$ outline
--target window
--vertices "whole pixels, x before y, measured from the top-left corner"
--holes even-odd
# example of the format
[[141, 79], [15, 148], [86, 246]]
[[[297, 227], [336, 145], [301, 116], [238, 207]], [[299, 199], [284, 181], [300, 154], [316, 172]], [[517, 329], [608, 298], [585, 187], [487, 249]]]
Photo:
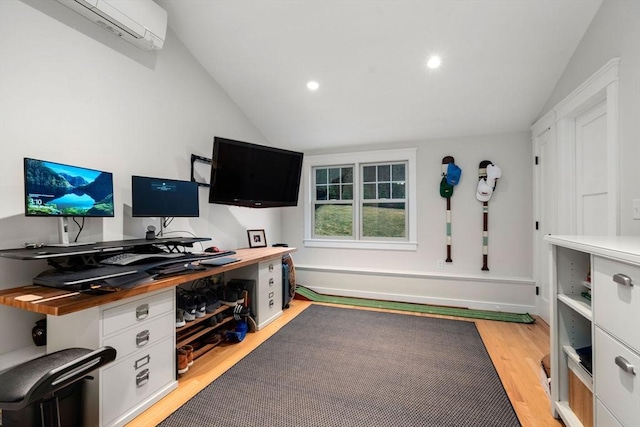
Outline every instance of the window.
[[406, 239], [407, 235], [405, 186], [406, 188], [406, 163], [389, 164], [363, 165], [362, 169], [361, 238], [397, 238]]
[[353, 237], [353, 228], [354, 224], [353, 217], [353, 165], [343, 167], [321, 167], [315, 168], [315, 193], [314, 216], [314, 235], [328, 237]]
[[304, 174], [308, 181], [308, 195], [305, 207], [305, 246], [415, 250], [416, 223], [415, 204], [415, 167], [416, 149], [403, 149], [334, 155], [308, 156]]

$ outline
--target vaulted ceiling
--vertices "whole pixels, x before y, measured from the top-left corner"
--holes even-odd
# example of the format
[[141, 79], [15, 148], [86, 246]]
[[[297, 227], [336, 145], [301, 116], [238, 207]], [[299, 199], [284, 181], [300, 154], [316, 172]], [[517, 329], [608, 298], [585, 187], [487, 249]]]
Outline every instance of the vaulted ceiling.
[[[237, 104], [272, 145], [304, 151], [340, 146], [411, 141], [419, 142], [442, 138], [527, 131], [538, 116], [600, 5], [602, 0], [207, 0], [156, 0], [169, 14], [169, 25], [194, 56]], [[435, 70], [425, 66], [430, 55], [440, 55], [443, 64]], [[311, 79], [319, 82], [319, 89], [311, 92], [306, 85]]]

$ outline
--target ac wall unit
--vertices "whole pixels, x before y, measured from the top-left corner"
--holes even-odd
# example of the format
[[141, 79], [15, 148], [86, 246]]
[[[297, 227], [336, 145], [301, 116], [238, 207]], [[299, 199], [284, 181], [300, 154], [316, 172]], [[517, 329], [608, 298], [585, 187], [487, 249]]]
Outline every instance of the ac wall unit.
[[151, 0], [56, 0], [63, 4], [123, 39], [144, 50], [158, 50], [162, 48], [165, 40], [167, 25], [167, 12]]

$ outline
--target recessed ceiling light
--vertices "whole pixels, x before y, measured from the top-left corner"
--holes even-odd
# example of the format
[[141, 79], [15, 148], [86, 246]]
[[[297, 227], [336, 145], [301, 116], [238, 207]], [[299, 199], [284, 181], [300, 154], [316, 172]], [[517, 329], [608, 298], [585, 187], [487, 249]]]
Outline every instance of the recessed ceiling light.
[[319, 86], [319, 83], [316, 81], [312, 81], [314, 80], [307, 82], [307, 88], [312, 91], [314, 91], [318, 90]]
[[441, 64], [441, 58], [438, 56], [432, 56], [428, 59], [427, 66], [427, 67], [431, 69], [435, 69], [439, 67]]

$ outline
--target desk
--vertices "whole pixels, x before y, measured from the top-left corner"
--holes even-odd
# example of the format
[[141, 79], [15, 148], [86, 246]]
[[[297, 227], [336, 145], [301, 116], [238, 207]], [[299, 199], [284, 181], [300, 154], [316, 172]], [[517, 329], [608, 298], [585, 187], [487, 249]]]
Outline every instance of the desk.
[[[116, 361], [98, 371], [93, 381], [87, 381], [85, 387], [85, 425], [121, 426], [134, 418], [177, 387], [176, 369], [175, 287], [202, 278], [223, 273], [231, 278], [255, 280], [257, 305], [256, 316], [259, 329], [282, 314], [281, 307], [262, 302], [272, 292], [264, 286], [273, 288], [276, 295], [281, 295], [282, 283], [272, 278], [264, 280], [263, 269], [278, 271], [281, 267], [282, 255], [295, 251], [295, 248], [266, 248], [238, 249], [233, 257], [241, 259], [234, 263], [152, 281], [135, 287], [101, 295], [94, 295], [32, 285], [0, 291], [0, 304], [47, 315], [47, 353], [70, 347], [98, 348], [104, 345], [112, 345], [119, 352]], [[42, 297], [32, 301], [24, 301], [29, 298]]]
[[[51, 288], [34, 285], [20, 287], [0, 291], [0, 304], [47, 315], [59, 316], [118, 301], [162, 289], [169, 288], [205, 277], [238, 269], [265, 261], [295, 251], [295, 248], [281, 247], [265, 247], [267, 248], [238, 249], [233, 257], [241, 259], [240, 261], [222, 266], [209, 268], [204, 270], [157, 280], [128, 289], [101, 295], [92, 295], [85, 293], [79, 293], [59, 288]], [[29, 295], [35, 295], [46, 301], [42, 302], [22, 300]]]

